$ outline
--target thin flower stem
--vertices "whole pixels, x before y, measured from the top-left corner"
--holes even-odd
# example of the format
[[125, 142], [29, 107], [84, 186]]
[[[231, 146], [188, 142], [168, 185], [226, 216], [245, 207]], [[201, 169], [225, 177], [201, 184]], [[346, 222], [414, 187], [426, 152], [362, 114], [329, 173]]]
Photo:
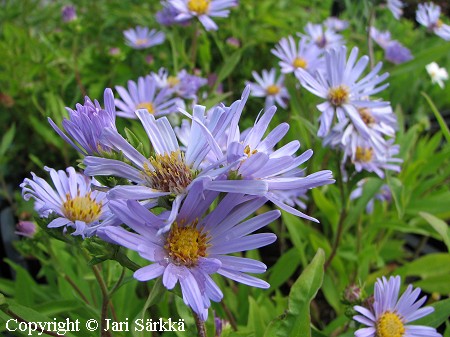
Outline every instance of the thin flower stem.
[[70, 284], [75, 291], [82, 299], [86, 304], [90, 305], [89, 301], [87, 298], [79, 288], [76, 284], [68, 275], [63, 275], [64, 279]]
[[109, 330], [105, 331], [106, 329], [106, 321], [108, 313], [109, 296], [107, 288], [99, 269], [95, 264], [92, 268], [92, 269], [100, 287], [103, 296], [101, 314], [101, 337], [112, 337], [112, 336]]
[[198, 333], [198, 337], [207, 337], [206, 329], [204, 321], [193, 311], [192, 310], [194, 318]]
[[232, 313], [228, 307], [225, 303], [224, 301], [221, 301], [222, 308], [224, 309], [225, 313], [226, 314], [231, 326], [234, 331], [237, 331], [237, 324], [235, 319]]
[[329, 266], [334, 258], [336, 254], [338, 248], [342, 237], [344, 226], [344, 222], [347, 214], [346, 207], [347, 200], [344, 185], [343, 179], [342, 172], [339, 166], [339, 160], [338, 163], [338, 181], [341, 197], [341, 204], [342, 210], [339, 219], [337, 227], [336, 239], [334, 241], [330, 255], [325, 263], [324, 268], [325, 272]]

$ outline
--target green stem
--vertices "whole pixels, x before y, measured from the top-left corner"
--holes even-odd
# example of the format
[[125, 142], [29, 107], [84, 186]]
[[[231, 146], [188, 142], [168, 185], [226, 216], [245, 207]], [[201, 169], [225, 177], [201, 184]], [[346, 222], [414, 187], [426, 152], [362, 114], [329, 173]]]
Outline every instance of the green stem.
[[205, 322], [193, 311], [192, 310], [194, 318], [198, 333], [198, 337], [207, 337]]
[[[20, 316], [8, 309], [2, 311], [6, 312], [5, 313], [11, 317], [15, 318], [17, 321], [29, 324], [30, 322], [24, 319]], [[60, 335], [58, 333], [46, 330], [38, 326], [36, 326], [36, 328], [39, 332], [44, 333], [50, 336], [53, 336], [60, 337]]]
[[109, 330], [105, 332], [107, 321], [106, 321], [108, 313], [109, 297], [109, 295], [108, 290], [98, 267], [99, 266], [93, 265], [92, 269], [100, 287], [102, 293], [103, 301], [102, 299], [101, 318], [101, 337], [112, 337], [112, 336]]
[[195, 69], [196, 63], [197, 53], [198, 43], [199, 31], [198, 27], [198, 23], [196, 20], [194, 23], [193, 32], [191, 49], [191, 53], [190, 57], [192, 65], [192, 70]]

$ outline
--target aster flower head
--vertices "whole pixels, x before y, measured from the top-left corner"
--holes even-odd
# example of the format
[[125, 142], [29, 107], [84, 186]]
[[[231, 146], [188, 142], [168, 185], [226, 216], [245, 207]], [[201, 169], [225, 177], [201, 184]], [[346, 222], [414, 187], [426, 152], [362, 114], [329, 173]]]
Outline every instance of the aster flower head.
[[67, 5], [61, 8], [61, 14], [63, 22], [71, 22], [76, 20], [77, 18], [76, 10], [74, 6], [72, 5]]
[[445, 85], [444, 81], [448, 80], [448, 74], [445, 68], [440, 68], [438, 64], [435, 62], [429, 63], [431, 64], [426, 65], [426, 70], [429, 75], [430, 75], [433, 84], [436, 83], [443, 89]]
[[345, 20], [342, 20], [336, 17], [328, 17], [323, 23], [328, 29], [333, 30], [337, 32], [347, 29], [349, 25], [349, 22]]
[[323, 50], [327, 50], [331, 48], [335, 48], [343, 45], [344, 41], [342, 35], [338, 34], [333, 30], [325, 27], [321, 24], [313, 24], [308, 22], [305, 28], [306, 35], [312, 42], [316, 44], [317, 47]]
[[135, 49], [143, 49], [151, 47], [157, 45], [162, 44], [165, 40], [165, 34], [162, 32], [157, 32], [155, 28], [151, 30], [147, 27], [137, 26], [137, 27], [126, 30], [123, 32], [126, 42], [126, 44]]
[[416, 18], [417, 22], [426, 27], [431, 31], [440, 37], [447, 41], [450, 41], [450, 25], [444, 24], [440, 17], [441, 13], [441, 9], [439, 5], [437, 5], [432, 2], [422, 3], [418, 4], [418, 8], [416, 12]]
[[387, 6], [393, 15], [395, 19], [399, 20], [400, 18], [403, 14], [403, 7], [405, 6], [403, 2], [400, 0], [387, 0]]
[[187, 99], [197, 99], [197, 94], [200, 88], [207, 84], [208, 80], [199, 76], [194, 75], [190, 74], [184, 69], [178, 72], [177, 76], [170, 76], [166, 68], [162, 68], [156, 73], [152, 73], [151, 75], [156, 82], [159, 88], [167, 88], [172, 93], [182, 98]]
[[119, 116], [127, 118], [136, 119], [135, 111], [139, 109], [145, 109], [148, 113], [158, 117], [166, 115], [177, 111], [180, 104], [179, 99], [171, 97], [171, 91], [167, 88], [159, 89], [156, 81], [152, 76], [148, 75], [144, 77], [139, 77], [137, 82], [132, 81], [128, 81], [128, 90], [121, 86], [116, 86], [116, 89], [119, 94], [121, 99], [116, 99], [115, 103], [118, 109], [120, 109], [117, 113]]
[[297, 45], [292, 35], [287, 38], [282, 38], [272, 51], [272, 53], [280, 59], [279, 63], [282, 73], [287, 73], [294, 72], [297, 68], [301, 68], [313, 73], [322, 65], [322, 60], [321, 58], [322, 52], [314, 43], [309, 41], [306, 37], [301, 37]]
[[177, 21], [176, 18], [179, 13], [180, 15], [180, 12], [172, 5], [167, 1], [161, 1], [161, 5], [163, 6], [163, 9], [157, 12], [155, 16], [158, 23], [165, 26], [170, 26], [178, 24], [179, 25], [184, 25], [182, 26], [189, 24], [190, 20], [191, 19], [189, 19], [182, 21]]
[[402, 45], [401, 43], [395, 40], [389, 43], [385, 49], [385, 59], [390, 62], [396, 64], [401, 64], [409, 61], [413, 59], [413, 57], [410, 50]]
[[369, 136], [369, 131], [356, 107], [363, 101], [364, 107], [374, 107], [386, 105], [387, 104], [374, 101], [367, 102], [367, 97], [384, 90], [389, 84], [380, 84], [388, 77], [387, 73], [377, 75], [383, 65], [379, 62], [370, 72], [360, 79], [361, 75], [367, 66], [369, 61], [368, 56], [362, 56], [358, 61], [358, 48], [353, 48], [347, 60], [347, 48], [343, 46], [338, 49], [333, 49], [325, 53], [325, 61], [324, 74], [318, 73], [316, 79], [307, 72], [300, 68], [296, 70], [295, 74], [300, 81], [303, 87], [312, 93], [326, 100], [317, 107], [322, 114], [319, 119], [320, 125], [318, 133], [318, 137], [324, 137], [329, 133], [335, 115], [339, 123], [349, 118], [359, 133], [368, 138]]
[[228, 17], [230, 8], [238, 5], [237, 0], [169, 0], [169, 4], [173, 6], [179, 13], [175, 19], [178, 21], [183, 21], [192, 19], [193, 17], [197, 17], [206, 30], [217, 30], [218, 28], [217, 24], [210, 17]]
[[108, 152], [109, 148], [101, 145], [99, 139], [104, 128], [109, 128], [116, 129], [115, 122], [116, 112], [114, 102], [114, 97], [111, 89], [107, 88], [104, 92], [104, 102], [105, 108], [102, 108], [96, 99], [93, 103], [90, 98], [86, 96], [84, 105], [76, 104], [76, 110], [66, 107], [69, 114], [69, 119], [64, 119], [62, 122], [63, 129], [66, 131], [67, 135], [55, 124], [51, 118], [48, 118], [49, 123], [58, 134], [68, 143], [79, 152], [84, 155], [101, 155], [102, 152]]
[[105, 229], [104, 233], [113, 241], [137, 252], [144, 258], [154, 263], [135, 271], [134, 276], [138, 281], [146, 281], [162, 276], [162, 282], [167, 289], [173, 289], [178, 282], [180, 284], [184, 302], [196, 312], [202, 320], [206, 320], [211, 301], [220, 302], [224, 294], [210, 276], [216, 273], [236, 281], [253, 287], [268, 288], [269, 283], [245, 273], [264, 273], [267, 267], [261, 262], [247, 258], [228, 255], [265, 246], [275, 241], [277, 237], [271, 233], [251, 234], [257, 230], [264, 227], [279, 217], [280, 211], [274, 210], [248, 218], [265, 203], [265, 199], [239, 194], [227, 194], [209, 214], [207, 211], [219, 193], [208, 191], [202, 191], [201, 185], [195, 185], [185, 200], [169, 231], [161, 235], [157, 235], [159, 228], [164, 225], [158, 217], [135, 201], [128, 201], [125, 208], [121, 203], [111, 202], [111, 208], [120, 219], [136, 233], [118, 227]]
[[404, 293], [399, 298], [400, 292], [401, 280], [400, 276], [378, 279], [375, 285], [374, 294], [374, 302], [372, 308], [367, 308], [360, 306], [353, 307], [360, 314], [353, 317], [354, 320], [368, 327], [362, 328], [355, 332], [355, 337], [420, 337], [424, 336], [431, 337], [443, 337], [434, 328], [423, 326], [408, 324], [420, 318], [428, 315], [435, 310], [431, 307], [420, 308], [426, 300], [426, 296], [418, 299], [421, 291], [420, 288], [413, 289], [412, 285], [409, 285]]
[[93, 235], [99, 227], [106, 223], [112, 224], [112, 215], [109, 210], [108, 205], [108, 201], [104, 192], [98, 190], [92, 189], [92, 185], [98, 184], [94, 180], [80, 173], [77, 173], [73, 167], [68, 167], [65, 172], [62, 170], [57, 171], [46, 166], [44, 170], [48, 171], [52, 180], [54, 188], [43, 179], [32, 173], [32, 179], [26, 178], [20, 186], [22, 189], [22, 194], [25, 200], [35, 199], [35, 207], [40, 217], [46, 218], [52, 215], [56, 217], [48, 224], [48, 228], [66, 227], [70, 227], [74, 229], [73, 235], [80, 235], [84, 237]]
[[387, 31], [380, 31], [374, 27], [373, 26], [369, 28], [370, 36], [381, 48], [385, 49], [391, 42], [392, 41], [390, 32], [386, 30]]
[[275, 104], [275, 103], [284, 108], [288, 107], [287, 106], [286, 102], [290, 97], [286, 88], [284, 85], [284, 76], [282, 73], [277, 79], [275, 67], [268, 71], [263, 69], [261, 77], [256, 71], [252, 72], [253, 77], [256, 81], [256, 83], [248, 82], [251, 88], [251, 95], [255, 97], [265, 97], [266, 99], [265, 107], [267, 109]]

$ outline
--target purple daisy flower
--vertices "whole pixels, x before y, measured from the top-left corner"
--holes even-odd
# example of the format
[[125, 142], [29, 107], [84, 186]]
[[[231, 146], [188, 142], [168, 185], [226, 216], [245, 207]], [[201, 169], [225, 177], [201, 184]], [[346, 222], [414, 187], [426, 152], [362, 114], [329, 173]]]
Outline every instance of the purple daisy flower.
[[387, 6], [393, 15], [395, 19], [399, 20], [400, 18], [403, 14], [403, 7], [405, 6], [403, 2], [400, 0], [387, 0]]
[[381, 48], [385, 49], [389, 44], [392, 40], [391, 37], [391, 33], [388, 31], [380, 31], [374, 27], [370, 27], [370, 36]]
[[[150, 158], [146, 158], [133, 147], [120, 135], [114, 129], [105, 129], [103, 137], [103, 143], [122, 154], [129, 161], [123, 162], [118, 160], [88, 156], [84, 160], [86, 167], [85, 172], [91, 176], [102, 175], [112, 175], [130, 180], [136, 185], [116, 186], [108, 192], [108, 198], [113, 199], [130, 199], [137, 200], [152, 199], [170, 195], [174, 197], [170, 214], [166, 220], [168, 229], [175, 218], [182, 202], [195, 182], [202, 181], [204, 189], [209, 189], [213, 179], [229, 170], [228, 166], [221, 166], [225, 161], [219, 148], [211, 147], [215, 136], [219, 139], [229, 125], [233, 116], [242, 108], [240, 101], [236, 101], [231, 108], [226, 110], [219, 108], [215, 109], [212, 121], [205, 127], [205, 106], [194, 106], [193, 117], [196, 122], [191, 125], [188, 144], [185, 151], [180, 148], [175, 133], [166, 117], [157, 120], [145, 110], [140, 110], [136, 112], [147, 134], [155, 152]], [[260, 195], [267, 191], [267, 184], [262, 181], [249, 181], [245, 182], [234, 180], [224, 182], [221, 187], [215, 185], [214, 189], [226, 192], [240, 192], [255, 195]], [[209, 167], [201, 168], [205, 158], [212, 150], [217, 158]], [[204, 136], [205, 129], [208, 134]]]
[[61, 14], [63, 22], [71, 22], [77, 19], [77, 16], [75, 7], [72, 5], [67, 5], [61, 8]]
[[420, 3], [416, 12], [416, 18], [417, 22], [426, 27], [431, 31], [445, 40], [450, 42], [450, 26], [444, 23], [440, 18], [441, 10], [440, 6], [433, 3], [433, 2], [423, 3], [425, 4]]
[[99, 227], [106, 224], [111, 225], [115, 224], [113, 217], [108, 207], [108, 200], [106, 197], [106, 193], [92, 189], [91, 185], [97, 184], [96, 181], [80, 173], [77, 173], [73, 167], [68, 167], [65, 172], [61, 170], [57, 171], [45, 166], [45, 170], [49, 172], [54, 186], [49, 185], [45, 180], [32, 173], [32, 179], [26, 178], [20, 186], [22, 189], [22, 194], [25, 200], [32, 198], [36, 200], [35, 207], [40, 217], [47, 217], [51, 215], [57, 216], [48, 225], [49, 229], [64, 226], [76, 229], [71, 235], [80, 235], [84, 237], [93, 235]]
[[147, 27], [137, 26], [137, 27], [129, 29], [123, 32], [126, 42], [126, 44], [135, 49], [143, 49], [151, 47], [157, 45], [162, 44], [165, 40], [165, 34], [162, 32], [157, 32], [155, 28], [151, 30]]
[[217, 30], [218, 28], [217, 24], [210, 17], [228, 17], [230, 8], [238, 5], [237, 0], [169, 0], [169, 4], [173, 6], [179, 13], [176, 17], [176, 21], [182, 21], [189, 20], [194, 17], [197, 17], [206, 30]]
[[336, 17], [328, 17], [323, 23], [328, 29], [333, 30], [337, 32], [347, 29], [349, 25], [349, 22], [345, 20], [342, 20]]
[[159, 88], [166, 88], [170, 89], [170, 92], [180, 97], [187, 99], [197, 99], [197, 93], [199, 89], [208, 83], [208, 79], [193, 75], [189, 74], [185, 69], [181, 70], [176, 76], [169, 76], [167, 69], [162, 68], [156, 73], [150, 73], [156, 82]]
[[[374, 209], [374, 204], [375, 200], [390, 202], [391, 202], [392, 198], [392, 193], [389, 186], [387, 184], [383, 184], [380, 189], [374, 196], [372, 199], [370, 199], [366, 206], [366, 213], [368, 214], [372, 214]], [[350, 196], [350, 200], [353, 200], [361, 197], [363, 193], [363, 189], [365, 184], [367, 181], [367, 179], [362, 179], [357, 183], [357, 187], [351, 192]]]
[[305, 31], [307, 36], [312, 42], [316, 44], [317, 47], [323, 50], [327, 50], [331, 48], [336, 48], [344, 44], [343, 36], [330, 29], [326, 29], [322, 24], [312, 24], [309, 21], [305, 27]]
[[103, 109], [97, 100], [92, 101], [86, 95], [84, 105], [76, 104], [76, 110], [65, 107], [69, 114], [69, 119], [62, 120], [62, 125], [68, 136], [55, 124], [51, 118], [48, 118], [49, 123], [58, 134], [68, 143], [79, 152], [84, 155], [97, 155], [103, 152], [109, 152], [108, 148], [100, 144], [99, 139], [104, 128], [109, 128], [116, 129], [115, 123], [116, 113], [114, 102], [114, 97], [111, 89], [107, 88], [104, 92], [104, 100], [105, 108]]
[[216, 273], [236, 281], [253, 287], [268, 288], [268, 283], [245, 273], [264, 273], [267, 267], [261, 262], [228, 254], [254, 249], [268, 245], [276, 240], [275, 234], [269, 233], [251, 234], [255, 231], [266, 226], [280, 216], [280, 211], [274, 210], [253, 217], [249, 217], [264, 204], [265, 199], [239, 194], [227, 194], [208, 215], [208, 210], [219, 192], [203, 191], [201, 184], [196, 184], [186, 198], [170, 230], [162, 235], [156, 235], [164, 222], [136, 201], [128, 200], [126, 207], [111, 200], [111, 209], [124, 223], [136, 232], [136, 234], [119, 227], [105, 229], [104, 232], [112, 241], [138, 252], [142, 257], [154, 263], [135, 271], [134, 276], [138, 281], [147, 281], [162, 276], [163, 285], [168, 289], [173, 289], [179, 281], [184, 302], [196, 312], [202, 320], [206, 320], [211, 301], [220, 302], [224, 294], [210, 276]]
[[276, 71], [274, 67], [268, 71], [266, 70], [262, 70], [262, 77], [255, 71], [251, 72], [253, 76], [257, 83], [249, 82], [246, 84], [251, 86], [251, 95], [255, 97], [265, 97], [265, 109], [267, 109], [275, 104], [275, 102], [280, 106], [284, 108], [288, 108], [286, 103], [290, 97], [287, 90], [284, 85], [284, 76], [282, 73], [277, 80], [276, 75]]
[[157, 12], [155, 16], [158, 23], [165, 26], [169, 26], [178, 24], [179, 25], [187, 25], [190, 21], [189, 19], [182, 21], [178, 21], [176, 20], [176, 16], [181, 13], [175, 8], [175, 7], [168, 2], [166, 1], [161, 1], [161, 5], [163, 6], [163, 9]]
[[123, 86], [116, 86], [116, 89], [119, 94], [121, 99], [116, 99], [115, 102], [116, 106], [120, 109], [117, 113], [119, 116], [127, 118], [136, 119], [135, 111], [139, 109], [145, 109], [149, 113], [157, 117], [176, 112], [180, 104], [179, 98], [171, 98], [171, 91], [167, 88], [159, 89], [157, 83], [153, 77], [149, 75], [143, 77], [139, 77], [137, 83], [133, 81], [128, 81], [128, 92]]
[[375, 285], [374, 294], [374, 302], [372, 308], [365, 308], [361, 306], [355, 306], [354, 309], [361, 315], [355, 315], [353, 319], [369, 327], [361, 328], [355, 332], [355, 337], [421, 337], [425, 336], [430, 337], [443, 337], [433, 327], [415, 325], [408, 324], [433, 312], [435, 308], [429, 307], [420, 308], [426, 300], [426, 296], [418, 299], [421, 291], [420, 288], [413, 289], [412, 285], [409, 285], [403, 294], [399, 299], [399, 293], [401, 284], [401, 280], [400, 276], [378, 279]]
[[288, 38], [282, 38], [272, 51], [272, 53], [280, 59], [279, 63], [282, 73], [289, 73], [293, 72], [298, 68], [302, 68], [312, 73], [313, 73], [321, 66], [322, 62], [321, 56], [322, 52], [314, 43], [307, 41], [307, 37], [301, 37], [297, 46], [293, 37], [289, 36]]
[[318, 105], [317, 107], [322, 114], [319, 119], [320, 125], [318, 133], [318, 137], [324, 137], [329, 133], [335, 114], [339, 122], [349, 118], [360, 134], [367, 138], [370, 137], [369, 131], [357, 109], [358, 106], [369, 108], [386, 106], [390, 103], [375, 101], [367, 101], [368, 96], [380, 92], [386, 88], [388, 84], [379, 85], [389, 76], [387, 72], [379, 76], [378, 73], [383, 65], [380, 61], [367, 75], [360, 79], [359, 78], [367, 66], [369, 61], [368, 56], [362, 56], [357, 62], [358, 48], [354, 47], [346, 61], [347, 48], [344, 46], [336, 50], [333, 49], [325, 53], [325, 61], [324, 74], [317, 73], [316, 78], [312, 76], [307, 72], [300, 68], [296, 70], [295, 74], [300, 81], [303, 87], [312, 93], [326, 100], [325, 102]]
[[401, 64], [409, 61], [413, 59], [413, 57], [410, 50], [402, 45], [401, 43], [395, 40], [389, 43], [385, 49], [385, 59], [390, 62], [396, 64]]

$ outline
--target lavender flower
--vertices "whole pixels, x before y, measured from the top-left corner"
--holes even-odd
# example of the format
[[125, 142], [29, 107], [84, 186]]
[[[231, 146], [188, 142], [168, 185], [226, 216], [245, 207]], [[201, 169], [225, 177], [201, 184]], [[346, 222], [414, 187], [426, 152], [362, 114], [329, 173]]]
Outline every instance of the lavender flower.
[[385, 50], [385, 59], [390, 62], [396, 64], [401, 64], [409, 61], [413, 59], [413, 57], [409, 49], [405, 47], [400, 43], [395, 40], [390, 42], [387, 46]]
[[76, 173], [74, 168], [70, 167], [66, 169], [67, 174], [61, 170], [59, 172], [45, 166], [45, 170], [49, 172], [52, 180], [55, 187], [50, 186], [45, 180], [32, 173], [32, 179], [26, 178], [20, 186], [22, 189], [22, 194], [25, 200], [32, 198], [36, 200], [37, 209], [39, 216], [46, 218], [51, 215], [57, 216], [48, 225], [49, 228], [63, 227], [71, 227], [76, 230], [71, 235], [80, 235], [84, 237], [93, 235], [99, 227], [105, 224], [113, 224], [113, 218], [108, 207], [108, 201], [105, 193], [91, 188], [91, 184], [96, 184], [96, 182], [83, 174]]
[[149, 27], [136, 26], [138, 27], [132, 28], [123, 32], [126, 42], [126, 44], [135, 49], [143, 49], [151, 47], [157, 45], [162, 44], [165, 40], [165, 34], [162, 32], [157, 32], [156, 29], [149, 30]]
[[75, 7], [72, 5], [67, 5], [63, 7], [62, 6], [61, 13], [63, 22], [67, 22], [66, 23], [74, 21], [77, 19], [77, 16]]
[[284, 75], [280, 75], [277, 80], [276, 75], [276, 70], [273, 68], [268, 71], [263, 69], [262, 73], [262, 78], [258, 73], [253, 70], [252, 74], [257, 83], [250, 82], [246, 83], [251, 86], [251, 95], [255, 97], [265, 97], [265, 109], [267, 109], [272, 106], [273, 106], [275, 102], [281, 107], [286, 108], [287, 106], [286, 102], [290, 97], [284, 85]]
[[196, 184], [188, 195], [169, 231], [161, 236], [157, 235], [158, 230], [164, 225], [158, 217], [135, 201], [129, 200], [124, 208], [121, 203], [111, 202], [111, 207], [114, 212], [123, 222], [138, 234], [132, 233], [119, 227], [105, 229], [104, 233], [113, 241], [137, 252], [144, 258], [154, 263], [135, 271], [134, 276], [138, 281], [146, 281], [162, 276], [163, 286], [172, 290], [179, 281], [184, 302], [198, 314], [202, 320], [206, 320], [211, 301], [220, 302], [223, 294], [210, 275], [217, 273], [243, 284], [261, 288], [269, 288], [269, 283], [245, 273], [263, 273], [267, 269], [263, 263], [251, 259], [228, 255], [234, 253], [254, 249], [268, 245], [276, 240], [276, 236], [271, 233], [250, 234], [256, 230], [264, 227], [279, 217], [280, 211], [273, 210], [245, 220], [264, 204], [264, 199], [236, 194], [229, 194], [207, 215], [207, 211], [219, 193], [207, 191], [202, 192], [202, 187]]
[[357, 109], [359, 106], [369, 108], [388, 106], [387, 102], [367, 101], [367, 96], [380, 92], [386, 88], [388, 84], [379, 85], [388, 77], [387, 73], [378, 76], [382, 63], [377, 64], [369, 73], [362, 78], [358, 80], [364, 70], [367, 66], [369, 59], [367, 56], [363, 56], [357, 62], [358, 50], [355, 46], [352, 50], [346, 62], [346, 56], [347, 50], [344, 46], [339, 49], [325, 52], [325, 75], [318, 73], [317, 78], [315, 78], [301, 68], [297, 69], [295, 73], [300, 82], [307, 90], [320, 97], [327, 100], [316, 107], [322, 112], [319, 119], [320, 123], [320, 127], [318, 133], [318, 137], [324, 137], [329, 133], [335, 114], [339, 123], [349, 118], [360, 134], [367, 138], [371, 136], [366, 124]]
[[345, 20], [342, 20], [336, 17], [328, 17], [323, 23], [328, 29], [333, 30], [337, 32], [347, 29], [349, 25], [349, 22]]
[[323, 50], [327, 50], [331, 48], [335, 48], [341, 46], [344, 42], [343, 37], [339, 34], [338, 34], [333, 30], [329, 29], [325, 29], [323, 25], [319, 24], [313, 24], [308, 22], [305, 27], [305, 31], [307, 36], [312, 42], [316, 44], [317, 47]]
[[416, 12], [416, 18], [417, 22], [426, 27], [431, 31], [445, 40], [450, 42], [450, 26], [443, 23], [443, 22], [440, 18], [441, 10], [440, 6], [437, 5], [432, 2], [424, 3], [424, 4], [420, 3]]
[[403, 7], [405, 6], [401, 0], [387, 0], [387, 6], [393, 15], [395, 19], [399, 20], [400, 18], [403, 14]]
[[[383, 184], [380, 189], [379, 192], [376, 193], [372, 199], [370, 199], [366, 206], [366, 213], [368, 214], [372, 214], [374, 209], [374, 204], [375, 200], [390, 202], [391, 202], [392, 198], [392, 193], [389, 186], [387, 184]], [[356, 189], [351, 192], [350, 196], [350, 200], [353, 200], [361, 197], [363, 192], [364, 185], [366, 184], [367, 180], [368, 179], [361, 179], [357, 184], [357, 185]]]
[[409, 285], [403, 294], [399, 299], [399, 292], [401, 284], [401, 280], [400, 276], [378, 279], [375, 285], [375, 298], [372, 308], [367, 308], [360, 306], [353, 307], [361, 315], [355, 315], [353, 319], [369, 327], [361, 328], [355, 332], [355, 337], [391, 337], [395, 336], [408, 337], [417, 337], [421, 336], [434, 337], [443, 337], [435, 329], [427, 326], [412, 325], [408, 324], [433, 312], [435, 308], [429, 307], [419, 308], [426, 300], [425, 296], [417, 300], [420, 293], [420, 288], [413, 289], [412, 285]]
[[308, 71], [312, 74], [321, 66], [322, 62], [321, 56], [322, 52], [314, 43], [307, 41], [307, 37], [301, 37], [297, 46], [293, 37], [289, 36], [288, 38], [282, 38], [272, 51], [272, 53], [280, 59], [279, 63], [282, 73], [287, 73], [294, 72], [298, 67]]
[[111, 89], [107, 88], [104, 92], [104, 99], [105, 109], [102, 108], [97, 100], [92, 101], [86, 95], [84, 105], [76, 104], [76, 110], [65, 107], [69, 114], [69, 119], [62, 120], [62, 125], [68, 136], [55, 124], [51, 118], [48, 118], [49, 123], [58, 134], [68, 143], [79, 152], [84, 155], [99, 155], [103, 152], [109, 152], [108, 148], [100, 144], [99, 139], [104, 128], [109, 128], [116, 129], [115, 122], [116, 112], [114, 102], [114, 97]]
[[189, 24], [190, 20], [190, 19], [185, 20], [181, 21], [177, 21], [176, 18], [180, 13], [175, 7], [168, 2], [166, 1], [161, 1], [163, 8], [162, 10], [157, 12], [155, 16], [156, 16], [156, 21], [160, 24], [165, 26], [169, 26], [178, 24], [179, 25], [184, 25], [182, 26]]
[[30, 221], [18, 221], [20, 222], [16, 225], [16, 229], [15, 234], [26, 237], [31, 238], [34, 236], [37, 230], [37, 227], [35, 223]]
[[236, 6], [238, 4], [237, 0], [168, 0], [170, 5], [171, 5], [180, 13], [174, 18], [178, 21], [182, 21], [189, 20], [194, 17], [197, 17], [206, 30], [217, 30], [218, 28], [217, 24], [210, 17], [228, 17], [229, 13], [229, 8]]
[[149, 75], [143, 77], [139, 77], [137, 83], [133, 81], [128, 81], [128, 92], [123, 86], [116, 86], [116, 89], [119, 94], [121, 99], [116, 99], [115, 103], [118, 109], [120, 109], [117, 113], [119, 116], [127, 118], [136, 119], [135, 111], [139, 109], [145, 109], [149, 113], [157, 117], [176, 112], [179, 106], [179, 100], [175, 98], [171, 98], [171, 91], [168, 89], [163, 89], [159, 90], [157, 87], [157, 83], [153, 77]]
[[388, 31], [380, 31], [374, 27], [370, 27], [370, 36], [381, 48], [385, 49], [390, 44], [392, 40], [391, 37], [391, 33]]
[[170, 92], [182, 98], [189, 99], [197, 100], [197, 94], [200, 88], [207, 84], [208, 80], [204, 78], [194, 75], [189, 74], [185, 69], [181, 70], [176, 76], [169, 76], [167, 69], [162, 68], [156, 73], [152, 73], [151, 75], [156, 82], [159, 88], [166, 88], [171, 89], [167, 92]]

